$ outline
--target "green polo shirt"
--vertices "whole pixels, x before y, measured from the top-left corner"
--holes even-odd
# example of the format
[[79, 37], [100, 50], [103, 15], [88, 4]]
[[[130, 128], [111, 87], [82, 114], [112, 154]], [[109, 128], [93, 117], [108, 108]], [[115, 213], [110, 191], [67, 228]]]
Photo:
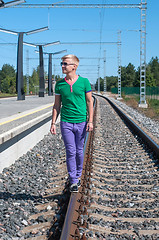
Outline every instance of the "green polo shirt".
[[73, 83], [72, 87], [72, 91], [70, 84], [69, 84], [63, 79], [58, 81], [55, 86], [55, 94], [60, 95], [61, 95], [62, 106], [61, 109], [61, 121], [73, 123], [78, 123], [86, 121], [87, 117], [87, 111], [86, 98], [85, 94], [90, 91], [91, 91], [91, 86], [89, 80], [80, 76], [79, 76], [77, 80]]

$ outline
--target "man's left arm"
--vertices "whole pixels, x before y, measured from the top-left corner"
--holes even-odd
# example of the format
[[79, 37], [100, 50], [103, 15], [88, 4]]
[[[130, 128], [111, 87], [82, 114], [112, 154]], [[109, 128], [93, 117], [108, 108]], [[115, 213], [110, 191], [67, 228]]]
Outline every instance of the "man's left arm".
[[88, 112], [89, 115], [87, 116], [89, 117], [88, 120], [87, 124], [86, 131], [92, 131], [93, 129], [93, 105], [92, 92], [90, 91], [91, 92], [87, 92], [86, 95], [86, 100], [87, 104]]

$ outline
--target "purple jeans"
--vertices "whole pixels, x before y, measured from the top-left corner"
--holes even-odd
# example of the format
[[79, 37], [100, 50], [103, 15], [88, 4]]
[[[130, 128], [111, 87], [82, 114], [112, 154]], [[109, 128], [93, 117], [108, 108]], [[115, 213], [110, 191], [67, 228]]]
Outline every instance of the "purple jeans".
[[61, 121], [60, 125], [61, 127], [61, 131], [66, 150], [66, 161], [70, 184], [73, 184], [78, 182], [78, 178], [80, 178], [82, 173], [84, 156], [83, 152], [84, 138], [85, 140], [86, 130], [86, 122], [78, 123], [73, 123], [65, 122]]

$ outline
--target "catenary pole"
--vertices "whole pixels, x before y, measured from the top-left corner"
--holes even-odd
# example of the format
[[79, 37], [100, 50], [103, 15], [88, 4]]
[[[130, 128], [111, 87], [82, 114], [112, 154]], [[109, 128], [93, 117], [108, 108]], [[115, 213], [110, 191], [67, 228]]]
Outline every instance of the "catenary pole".
[[51, 46], [53, 45], [60, 44], [60, 41], [56, 41], [54, 42], [48, 43], [41, 45], [43, 44], [37, 45], [38, 44], [24, 42], [25, 45], [36, 47], [39, 47], [39, 51], [36, 50], [37, 53], [39, 53], [39, 97], [44, 97], [45, 95], [45, 85], [44, 70], [44, 62], [43, 51], [43, 47]]
[[119, 29], [118, 34], [118, 45], [117, 43], [118, 49], [118, 95], [117, 99], [119, 99], [120, 101], [121, 97], [121, 32]]
[[[49, 56], [48, 61], [48, 96], [52, 96], [53, 94], [52, 79], [52, 56], [55, 55], [60, 54], [67, 51], [68, 50], [60, 50], [62, 51], [54, 52], [49, 52], [51, 53], [47, 52], [43, 52], [43, 54], [45, 54]], [[42, 68], [41, 72], [43, 70]], [[44, 64], [43, 67], [44, 69]], [[37, 50], [36, 52], [38, 52]], [[40, 52], [39, 53], [40, 55]]]
[[139, 107], [146, 108], [147, 108], [146, 97], [146, 14], [147, 4], [147, 0], [141, 0], [141, 19], [140, 36], [140, 98]]
[[18, 95], [17, 98], [19, 100], [25, 100], [24, 84], [23, 75], [23, 37], [24, 33], [22, 32], [21, 31], [18, 35], [18, 42], [17, 59], [17, 66], [16, 83], [16, 90]]
[[[138, 4], [57, 4], [59, 3], [51, 4], [25, 4], [14, 6], [12, 7], [17, 8], [65, 8], [137, 8], [141, 10], [141, 27], [140, 32], [141, 30], [140, 41], [140, 98], [139, 107], [147, 107], [146, 100], [146, 14], [147, 4], [147, 0], [140, 0], [142, 1]], [[118, 95], [119, 99], [121, 93], [119, 89]], [[98, 86], [99, 84], [99, 78], [98, 80]]]
[[33, 30], [26, 32], [18, 32], [6, 29], [4, 29], [0, 28], [0, 31], [3, 32], [11, 34], [18, 35], [18, 40], [17, 57], [17, 68], [16, 81], [17, 99], [18, 100], [25, 100], [24, 84], [23, 75], [23, 40], [24, 34], [28, 35], [39, 32], [46, 30], [48, 30], [48, 27], [45, 27], [41, 28]]
[[107, 92], [107, 88], [106, 75], [106, 50], [104, 50], [104, 92], [106, 93]]
[[44, 97], [45, 87], [44, 72], [44, 65], [43, 60], [44, 62], [43, 57], [43, 49], [42, 45], [39, 45], [39, 97]]
[[53, 95], [52, 80], [52, 53], [49, 53], [49, 57], [48, 72], [48, 96], [52, 96]]
[[26, 70], [27, 74], [26, 78], [27, 86], [27, 95], [29, 95], [29, 51], [27, 48], [26, 55]]

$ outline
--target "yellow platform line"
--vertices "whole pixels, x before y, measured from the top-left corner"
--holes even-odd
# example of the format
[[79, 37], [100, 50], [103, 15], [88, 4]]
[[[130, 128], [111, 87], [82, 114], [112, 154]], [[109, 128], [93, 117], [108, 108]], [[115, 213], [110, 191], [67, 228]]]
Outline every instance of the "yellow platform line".
[[27, 114], [20, 116], [10, 120], [0, 123], [0, 126], [5, 124], [19, 119], [25, 117], [29, 115], [31, 115], [37, 112], [41, 111], [50, 107], [54, 105], [52, 104], [48, 106], [40, 109]]

